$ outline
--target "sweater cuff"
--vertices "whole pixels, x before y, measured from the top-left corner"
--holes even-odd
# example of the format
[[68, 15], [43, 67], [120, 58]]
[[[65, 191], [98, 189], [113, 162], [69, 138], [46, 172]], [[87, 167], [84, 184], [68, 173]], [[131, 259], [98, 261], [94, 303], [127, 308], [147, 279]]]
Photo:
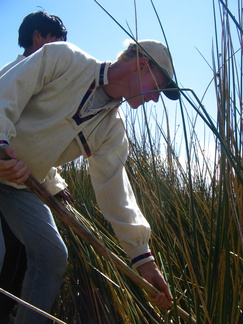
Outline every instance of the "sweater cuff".
[[137, 268], [143, 264], [148, 263], [146, 262], [154, 261], [154, 258], [151, 252], [149, 252], [138, 256], [131, 260], [133, 270]]
[[9, 145], [8, 141], [4, 140], [0, 140], [0, 146], [6, 146], [7, 145], [8, 146]]
[[148, 244], [143, 244], [145, 245], [142, 245], [133, 249], [134, 250], [130, 250], [128, 254], [131, 260], [132, 268], [135, 269], [143, 264], [148, 263], [146, 262], [154, 261], [154, 258], [152, 254]]

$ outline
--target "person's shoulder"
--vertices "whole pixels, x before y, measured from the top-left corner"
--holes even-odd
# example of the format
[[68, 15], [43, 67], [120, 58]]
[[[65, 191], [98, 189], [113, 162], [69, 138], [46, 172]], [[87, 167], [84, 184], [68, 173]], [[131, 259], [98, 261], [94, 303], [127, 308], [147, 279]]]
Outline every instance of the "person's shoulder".
[[10, 62], [3, 66], [0, 70], [0, 77], [8, 71], [17, 64], [26, 58], [26, 57], [22, 55], [18, 55], [16, 59], [14, 61]]
[[54, 56], [57, 58], [59, 57], [62, 58], [68, 58], [73, 60], [78, 59], [83, 59], [88, 57], [89, 55], [86, 53], [80, 48], [72, 43], [61, 41], [62, 42], [58, 42], [48, 43], [43, 46], [43, 51], [47, 53], [49, 57]]
[[52, 49], [56, 51], [69, 52], [82, 52], [82, 50], [78, 47], [75, 45], [71, 43], [62, 41], [58, 41], [58, 42], [47, 43], [43, 45], [43, 48], [47, 48], [48, 50], [52, 50]]
[[71, 43], [61, 41], [63, 42], [58, 42], [48, 43], [44, 45], [42, 51], [46, 52], [48, 59], [50, 60], [66, 62], [66, 64], [74, 65], [78, 63], [87, 64], [101, 64], [101, 62], [94, 57], [90, 55], [77, 46]]

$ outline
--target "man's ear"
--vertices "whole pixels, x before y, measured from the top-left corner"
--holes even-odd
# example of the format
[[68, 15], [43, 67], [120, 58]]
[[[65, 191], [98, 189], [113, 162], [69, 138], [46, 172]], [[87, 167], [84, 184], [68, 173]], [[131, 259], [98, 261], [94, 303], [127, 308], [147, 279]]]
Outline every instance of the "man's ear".
[[34, 30], [33, 35], [32, 33], [32, 38], [34, 39], [38, 39], [36, 40], [40, 39], [41, 35], [39, 31], [38, 30]]
[[146, 57], [140, 57], [139, 60], [139, 66], [140, 70], [145, 69], [143, 68], [148, 67], [149, 61], [150, 60]]

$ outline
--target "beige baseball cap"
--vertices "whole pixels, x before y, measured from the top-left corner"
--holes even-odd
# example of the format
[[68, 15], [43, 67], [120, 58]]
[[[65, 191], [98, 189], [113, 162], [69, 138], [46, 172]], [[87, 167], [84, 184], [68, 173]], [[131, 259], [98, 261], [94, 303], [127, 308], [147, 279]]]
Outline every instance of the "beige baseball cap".
[[162, 71], [172, 82], [164, 89], [162, 91], [168, 98], [172, 100], [176, 100], [180, 98], [180, 93], [179, 89], [177, 85], [173, 80], [173, 74], [174, 76], [172, 59], [167, 47], [162, 43], [158, 41], [154, 40], [147, 39], [145, 40], [141, 40], [136, 43], [134, 41], [130, 43], [128, 48], [132, 48], [138, 51], [146, 56], [159, 67]]

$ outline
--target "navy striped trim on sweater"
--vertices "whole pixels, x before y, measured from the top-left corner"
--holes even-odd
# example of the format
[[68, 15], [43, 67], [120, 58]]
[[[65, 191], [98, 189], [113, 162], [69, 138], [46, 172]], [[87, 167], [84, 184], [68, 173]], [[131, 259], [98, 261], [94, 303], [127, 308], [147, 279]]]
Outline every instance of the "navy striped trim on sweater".
[[[73, 117], [72, 117], [75, 121], [77, 125], [79, 125], [83, 122], [89, 119], [81, 118], [80, 115], [80, 113], [85, 103], [88, 99], [92, 92], [95, 87], [95, 79], [91, 84], [85, 95], [82, 100], [79, 106], [77, 111]], [[94, 115], [87, 116], [91, 118], [94, 117], [92, 116]]]
[[104, 74], [106, 63], [107, 62], [105, 62], [101, 64], [100, 72], [99, 81], [99, 85], [102, 86], [104, 85]]
[[[77, 125], [79, 125], [84, 122], [92, 118], [97, 115], [100, 111], [99, 112], [82, 118], [80, 115], [82, 109], [84, 105], [93, 91], [95, 87], [96, 83], [95, 80], [94, 80], [89, 87], [80, 104], [77, 111], [73, 117], [72, 117], [75, 121]], [[102, 63], [100, 68], [99, 83], [100, 86], [104, 85], [104, 74], [106, 63], [105, 61], [104, 63]]]
[[[73, 117], [72, 117], [78, 126], [84, 122], [94, 117], [102, 111], [103, 110], [101, 110], [94, 114], [89, 115], [84, 117], [80, 117], [81, 111], [83, 107], [93, 91], [96, 85], [95, 79], [89, 87], [80, 104], [77, 111]], [[83, 133], [81, 131], [78, 135], [86, 153], [88, 157], [91, 156], [91, 152]], [[100, 68], [99, 83], [100, 86], [104, 85], [104, 74], [106, 63], [105, 61], [104, 63], [102, 63]]]
[[145, 259], [153, 255], [152, 254], [151, 252], [147, 252], [149, 253], [145, 253], [141, 255], [140, 254], [137, 258], [136, 256], [134, 259], [133, 258], [131, 262], [133, 266], [136, 262], [137, 262], [141, 260]]
[[7, 144], [5, 145], [9, 145], [9, 143], [5, 140], [0, 140], [0, 145]]
[[87, 155], [87, 157], [90, 157], [91, 156], [91, 152], [87, 142], [84, 136], [83, 132], [80, 132], [78, 135], [82, 144]]

